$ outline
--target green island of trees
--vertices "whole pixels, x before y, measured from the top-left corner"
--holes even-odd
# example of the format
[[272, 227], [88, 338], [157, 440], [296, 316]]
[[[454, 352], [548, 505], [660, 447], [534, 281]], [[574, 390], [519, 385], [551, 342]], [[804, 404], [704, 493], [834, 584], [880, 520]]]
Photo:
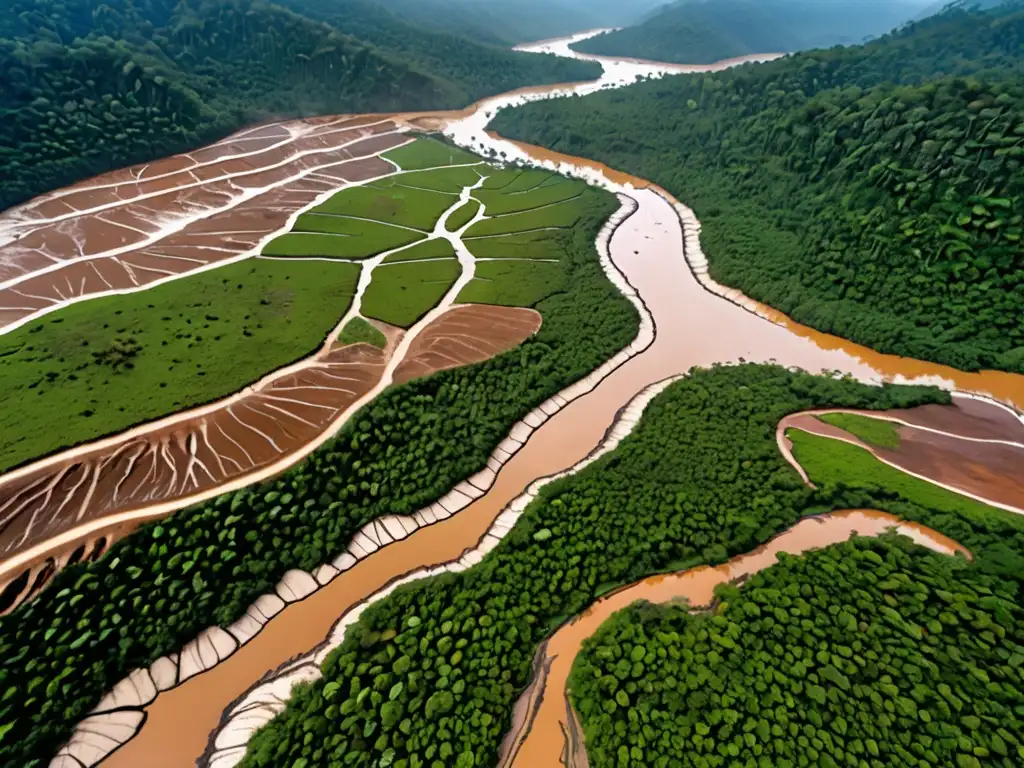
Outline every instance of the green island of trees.
[[774, 437], [776, 425], [786, 414], [814, 407], [889, 408], [948, 401], [948, 395], [929, 388], [869, 387], [850, 381], [793, 373], [776, 366], [747, 365], [694, 371], [652, 401], [635, 431], [612, 452], [580, 472], [546, 486], [506, 538], [474, 568], [405, 585], [366, 610], [325, 663], [323, 679], [295, 689], [286, 711], [253, 737], [243, 768], [290, 765], [493, 766], [517, 696], [528, 685], [535, 649], [556, 627], [588, 606], [599, 595], [648, 575], [722, 561], [756, 547], [807, 515], [838, 509], [875, 507], [925, 523], [958, 538], [979, 555], [978, 567], [1020, 569], [1024, 561], [1024, 521], [1010, 514], [980, 515], [968, 510], [949, 512], [914, 503], [886, 489], [808, 488], [780, 455]]
[[561, 247], [559, 264], [561, 289], [534, 304], [544, 319], [540, 331], [514, 350], [480, 364], [445, 371], [389, 389], [355, 415], [335, 438], [278, 478], [174, 514], [119, 541], [99, 562], [68, 567], [38, 597], [0, 618], [0, 650], [9, 662], [0, 672], [0, 765], [43, 768], [65, 742], [77, 722], [128, 672], [178, 650], [207, 626], [232, 624], [258, 596], [270, 592], [290, 568], [311, 570], [339, 555], [364, 523], [387, 514], [410, 514], [435, 501], [481, 468], [515, 422], [541, 403], [601, 365], [635, 338], [640, 323], [635, 307], [604, 276], [595, 245], [597, 233], [619, 204], [612, 194], [595, 189], [584, 214], [572, 228], [553, 232]]
[[713, 610], [693, 614], [686, 606], [638, 603], [612, 617], [585, 643], [569, 678], [571, 697], [583, 725], [589, 764], [597, 768], [667, 768], [671, 766], [866, 766], [968, 768], [1019, 766], [1024, 759], [1024, 610], [1020, 607], [1019, 577], [1001, 578], [964, 559], [937, 554], [902, 537], [887, 535], [879, 539], [856, 539], [798, 557], [782, 555], [779, 564], [751, 577], [743, 587], [720, 589]]
[[[528, 85], [595, 79], [600, 65], [544, 55], [521, 53], [417, 27], [368, 4], [356, 4], [324, 21], [260, 0], [20, 0], [8, 0], [0, 9], [0, 210], [98, 173], [196, 148], [258, 121], [321, 114], [457, 108], [489, 95]], [[359, 39], [368, 30], [375, 30], [374, 40]], [[304, 3], [287, 3], [301, 12]]]
[[1014, 0], [988, 12], [953, 11], [918, 23], [864, 46], [803, 53], [777, 61], [711, 74], [678, 76], [587, 96], [533, 103], [500, 112], [491, 126], [506, 136], [597, 160], [658, 183], [695, 210], [703, 224], [702, 241], [714, 279], [778, 308], [799, 322], [889, 352], [951, 365], [964, 370], [991, 369], [1024, 372], [1024, 249], [1021, 245], [1024, 216], [1024, 88], [1021, 84], [1024, 2]]

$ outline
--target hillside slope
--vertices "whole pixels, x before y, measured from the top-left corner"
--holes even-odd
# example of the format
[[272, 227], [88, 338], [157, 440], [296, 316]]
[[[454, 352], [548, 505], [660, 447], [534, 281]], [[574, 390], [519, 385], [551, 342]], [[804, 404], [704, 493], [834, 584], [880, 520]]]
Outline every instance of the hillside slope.
[[[391, 3], [371, 0], [276, 0], [281, 4], [309, 18], [326, 23], [374, 47], [376, 51], [454, 84], [461, 90], [460, 99], [467, 103], [492, 94], [514, 89], [529, 83], [563, 82], [582, 73], [581, 63], [557, 57], [516, 52], [506, 49], [509, 42], [488, 34], [490, 29], [508, 29], [497, 22], [485, 29], [466, 29], [465, 33], [474, 34], [476, 43], [462, 34], [458, 19], [472, 20], [472, 16], [458, 13], [458, 5], [470, 0], [428, 0], [424, 7], [438, 6], [437, 29], [420, 25], [419, 16], [407, 17], [398, 7], [393, 11], [386, 8]], [[598, 69], [587, 67], [588, 77], [598, 77]]]
[[716, 74], [676, 77], [577, 99], [538, 103], [500, 113], [493, 127], [506, 136], [591, 158], [659, 183], [694, 208], [704, 225], [702, 238], [714, 278], [778, 308], [800, 322], [885, 351], [948, 364], [968, 371], [987, 367], [1024, 373], [1024, 249], [1020, 248], [1024, 226], [1024, 62], [1018, 53], [1024, 36], [1024, 1], [1019, 0], [985, 14], [956, 11], [933, 17], [868, 46], [818, 51]]
[[586, 29], [638, 23], [644, 15], [659, 5], [661, 0], [631, 0], [627, 4], [617, 0], [375, 0], [381, 5], [418, 25], [469, 37], [482, 42], [499, 42], [510, 45], [571, 34]]
[[183, 151], [223, 137], [242, 126], [265, 119], [333, 113], [461, 107], [483, 96], [521, 86], [597, 77], [598, 65], [508, 51], [448, 35], [434, 36], [394, 18], [389, 27], [379, 26], [381, 47], [349, 35], [343, 20], [364, 31], [372, 26], [353, 13], [332, 26], [260, 0], [109, 0], [98, 6], [91, 0], [14, 0], [0, 9], [0, 179], [0, 210], [41, 193], [105, 171]]
[[642, 23], [584, 41], [573, 47], [582, 52], [686, 63], [705, 63], [755, 53], [784, 52], [842, 44], [857, 44], [867, 37], [885, 33], [913, 17], [918, 7], [910, 0], [753, 0], [682, 0], [663, 7]]

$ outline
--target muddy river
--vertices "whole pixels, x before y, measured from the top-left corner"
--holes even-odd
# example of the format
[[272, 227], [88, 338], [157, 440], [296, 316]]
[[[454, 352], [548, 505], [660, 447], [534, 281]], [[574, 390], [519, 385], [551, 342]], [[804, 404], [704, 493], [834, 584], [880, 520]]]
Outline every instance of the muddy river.
[[[219, 665], [160, 695], [145, 709], [138, 735], [102, 762], [118, 768], [178, 768], [192, 764], [203, 754], [226, 708], [267, 672], [322, 642], [338, 618], [389, 582], [413, 570], [457, 559], [465, 549], [474, 547], [510, 501], [534, 480], [573, 467], [598, 445], [617, 412], [646, 386], [698, 366], [740, 361], [775, 362], [812, 371], [841, 370], [866, 381], [922, 381], [986, 396], [1024, 409], [1024, 377], [998, 372], [965, 373], [943, 366], [882, 354], [796, 324], [778, 313], [727, 292], [727, 298], [712, 292], [689, 265], [695, 232], [673, 198], [648, 183], [588, 161], [510, 142], [486, 132], [487, 123], [497, 109], [527, 101], [626, 85], [638, 76], [707, 70], [715, 67], [679, 67], [602, 59], [606, 74], [596, 83], [524, 91], [490, 99], [464, 112], [407, 115], [393, 118], [404, 126], [442, 130], [463, 146], [494, 151], [588, 179], [636, 201], [636, 209], [615, 232], [610, 241], [610, 258], [636, 291], [655, 322], [656, 334], [653, 344], [608, 375], [590, 393], [574, 401], [539, 427], [520, 451], [504, 465], [488, 492], [452, 517], [378, 550], [308, 597], [285, 608], [258, 635]], [[695, 604], [706, 603], [714, 583], [769, 564], [775, 554], [760, 553], [723, 571], [717, 569], [649, 580], [640, 591], [619, 593], [606, 602], [644, 597], [657, 601], [685, 595]], [[521, 765], [556, 764], [563, 744], [564, 682], [551, 667], [542, 699], [545, 714], [537, 717], [516, 761]], [[829, 519], [828, 523], [806, 522], [775, 543], [795, 552], [846, 538], [853, 529], [865, 534], [888, 526], [893, 521], [861, 513]], [[567, 626], [575, 635], [565, 648], [572, 649], [600, 623], [588, 618]], [[570, 40], [549, 41], [525, 48], [568, 54], [568, 46]], [[237, 763], [227, 760], [204, 764], [224, 768]], [[939, 546], [930, 533], [921, 532], [927, 541]]]

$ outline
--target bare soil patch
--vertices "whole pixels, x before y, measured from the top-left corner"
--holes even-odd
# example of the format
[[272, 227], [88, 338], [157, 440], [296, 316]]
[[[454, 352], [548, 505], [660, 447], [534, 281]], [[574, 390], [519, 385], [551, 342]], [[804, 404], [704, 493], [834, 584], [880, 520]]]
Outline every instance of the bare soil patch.
[[435, 321], [414, 340], [405, 359], [396, 370], [394, 383], [401, 383], [442, 370], [483, 361], [515, 347], [538, 331], [541, 325], [541, 315], [534, 310], [521, 308], [478, 305], [466, 305], [453, 308]]

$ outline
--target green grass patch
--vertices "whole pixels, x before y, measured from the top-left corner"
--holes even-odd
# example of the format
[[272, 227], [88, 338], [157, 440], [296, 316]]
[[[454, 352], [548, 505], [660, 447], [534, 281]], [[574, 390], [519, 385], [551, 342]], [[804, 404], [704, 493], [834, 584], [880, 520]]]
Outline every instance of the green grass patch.
[[315, 257], [363, 259], [422, 240], [426, 236], [420, 232], [357, 219], [351, 219], [335, 216], [318, 216], [303, 214], [296, 223], [296, 231], [285, 234], [268, 243], [263, 252], [267, 256], [290, 257]]
[[360, 217], [430, 231], [443, 213], [457, 201], [453, 196], [436, 191], [427, 191], [403, 185], [404, 176], [385, 179], [370, 185], [347, 188], [312, 210], [316, 213], [341, 214]]
[[817, 416], [821, 421], [844, 430], [857, 437], [869, 444], [886, 448], [898, 448], [900, 444], [900, 439], [897, 425], [886, 420], [873, 418], [857, 414], [834, 413]]
[[456, 254], [453, 247], [449, 241], [441, 238], [436, 238], [423, 241], [389, 255], [383, 260], [383, 264], [428, 259], [455, 258]]
[[382, 155], [387, 159], [397, 164], [403, 170], [417, 170], [436, 167], [481, 162], [479, 157], [463, 150], [432, 138], [422, 138], [412, 143], [388, 152]]
[[522, 193], [527, 192], [548, 184], [555, 184], [560, 183], [565, 179], [552, 171], [534, 169], [526, 169], [519, 176], [504, 188], [505, 193]]
[[387, 339], [384, 334], [363, 318], [354, 316], [345, 326], [338, 338], [338, 343], [343, 346], [364, 343], [383, 349], [387, 344]]
[[363, 298], [363, 313], [368, 316], [404, 328], [410, 327], [438, 303], [458, 277], [462, 268], [456, 260], [428, 262], [416, 261], [380, 267], [374, 271], [373, 279]]
[[475, 277], [460, 293], [457, 300], [461, 303], [471, 303], [526, 307], [532, 307], [547, 297], [565, 289], [565, 267], [559, 263], [511, 261], [477, 263]]
[[265, 375], [314, 351], [349, 307], [358, 276], [358, 266], [343, 263], [295, 262], [252, 259], [176, 280], [141, 292], [78, 302], [0, 338], [0, 471], [47, 454], [228, 395]]
[[578, 197], [535, 210], [505, 215], [483, 220], [472, 226], [466, 233], [467, 237], [501, 234], [517, 233], [531, 230], [551, 228], [569, 229], [578, 221], [583, 212], [583, 197]]
[[[444, 192], [450, 195], [457, 195], [466, 187], [476, 184], [482, 176], [487, 176], [495, 171], [493, 167], [484, 164], [470, 167], [457, 167], [407, 173], [395, 178], [396, 184], [401, 184], [439, 192]], [[455, 203], [453, 198], [449, 204]]]
[[451, 215], [446, 223], [446, 229], [450, 232], [455, 232], [461, 229], [469, 223], [477, 214], [481, 206], [478, 201], [471, 199], [464, 204]]
[[828, 484], [894, 492], [906, 500], [930, 509], [962, 515], [970, 519], [985, 520], [993, 516], [997, 519], [1005, 518], [1008, 513], [914, 477], [881, 462], [865, 449], [830, 438], [813, 435], [795, 428], [786, 431], [792, 442], [794, 456], [814, 483], [820, 485]]
[[477, 238], [464, 238], [465, 245], [476, 258], [560, 260], [564, 254], [564, 246], [558, 236], [558, 231], [545, 231]]
[[506, 190], [514, 184], [524, 175], [539, 172], [535, 171], [516, 168], [508, 168], [503, 170], [498, 170], [487, 179], [482, 186], [483, 190], [497, 191], [502, 190]]
[[496, 215], [526, 211], [578, 197], [585, 191], [586, 185], [582, 182], [556, 176], [554, 181], [543, 184], [527, 191], [511, 192], [507, 188], [497, 189], [484, 187], [474, 192], [474, 196], [484, 204], [488, 215]]

